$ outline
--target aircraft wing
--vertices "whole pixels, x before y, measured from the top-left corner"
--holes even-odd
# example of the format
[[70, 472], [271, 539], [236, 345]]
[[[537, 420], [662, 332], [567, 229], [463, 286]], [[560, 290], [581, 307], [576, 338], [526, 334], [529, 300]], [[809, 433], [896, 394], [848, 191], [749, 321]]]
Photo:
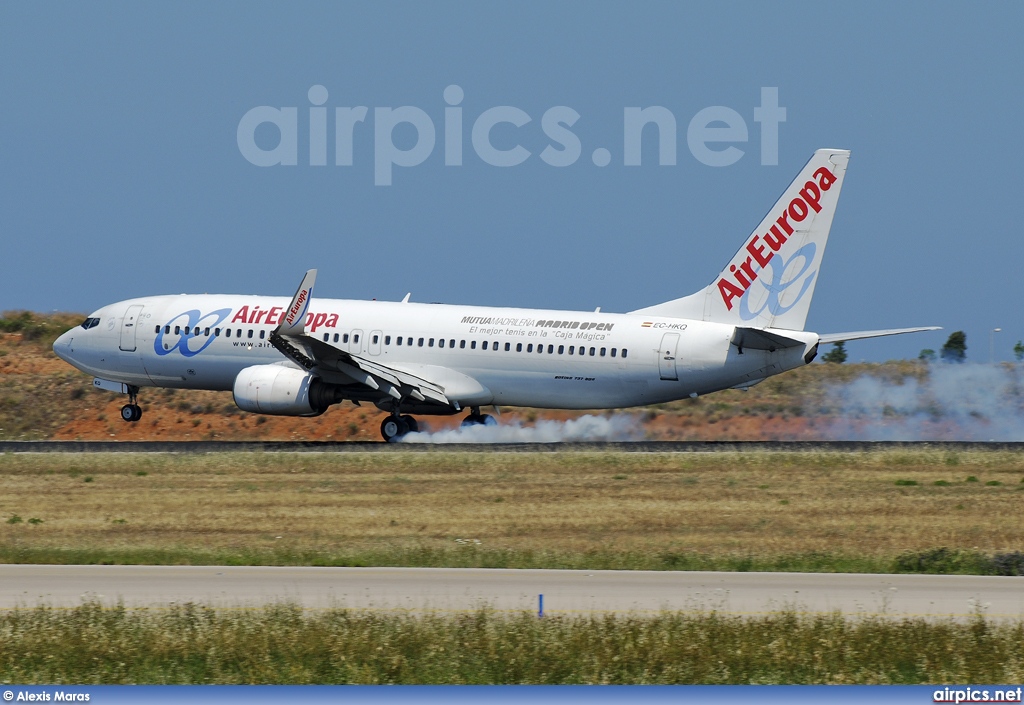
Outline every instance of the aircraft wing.
[[335, 377], [340, 383], [358, 383], [388, 395], [397, 400], [411, 398], [421, 402], [428, 401], [447, 406], [451, 404], [445, 393], [444, 387], [416, 375], [340, 349], [306, 334], [305, 322], [316, 274], [316, 269], [307, 272], [287, 309], [283, 322], [270, 334], [270, 342], [284, 355], [306, 370], [315, 369], [326, 378]]
[[897, 329], [889, 329], [828, 334], [819, 335], [819, 344], [826, 344], [894, 335], [926, 331], [941, 330], [941, 327], [933, 327], [920, 327]]
[[431, 381], [403, 370], [341, 350], [327, 343], [304, 335], [301, 341], [312, 350], [314, 361], [319, 372], [331, 371], [340, 373], [375, 390], [380, 390], [398, 400], [409, 397], [418, 401], [430, 401], [446, 406], [451, 403], [445, 394], [444, 387]]

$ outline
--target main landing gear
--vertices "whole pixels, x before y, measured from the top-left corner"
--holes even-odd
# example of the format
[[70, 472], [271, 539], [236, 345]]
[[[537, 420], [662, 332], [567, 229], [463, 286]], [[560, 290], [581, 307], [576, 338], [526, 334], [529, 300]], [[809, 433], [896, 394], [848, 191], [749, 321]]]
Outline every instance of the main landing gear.
[[139, 388], [135, 386], [129, 386], [129, 403], [123, 406], [121, 410], [121, 416], [124, 421], [133, 423], [139, 421], [142, 417], [142, 409], [137, 403], [137, 397]]
[[405, 415], [391, 414], [382, 421], [380, 429], [383, 437], [385, 441], [390, 442], [400, 438], [408, 433], [413, 433], [418, 432], [418, 424], [415, 418], [411, 416]]
[[463, 428], [472, 426], [479, 425], [494, 426], [498, 424], [495, 418], [487, 414], [481, 414], [479, 407], [471, 407], [471, 413], [462, 421], [461, 425]]

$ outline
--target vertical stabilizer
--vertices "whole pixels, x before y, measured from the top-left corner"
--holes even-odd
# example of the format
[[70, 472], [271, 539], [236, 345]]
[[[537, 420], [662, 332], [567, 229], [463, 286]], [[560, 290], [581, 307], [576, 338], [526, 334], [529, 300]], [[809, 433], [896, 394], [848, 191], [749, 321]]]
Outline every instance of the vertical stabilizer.
[[635, 313], [709, 321], [749, 327], [803, 330], [850, 155], [849, 150], [819, 149], [710, 286], [693, 295], [634, 311]]

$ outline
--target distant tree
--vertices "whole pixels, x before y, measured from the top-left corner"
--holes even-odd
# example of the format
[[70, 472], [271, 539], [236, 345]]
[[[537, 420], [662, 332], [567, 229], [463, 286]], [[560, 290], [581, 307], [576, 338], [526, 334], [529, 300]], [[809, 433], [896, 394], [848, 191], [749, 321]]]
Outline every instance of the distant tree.
[[936, 359], [936, 352], [932, 349], [922, 349], [918, 357], [918, 360], [929, 362], [934, 362]]
[[835, 363], [839, 364], [843, 363], [847, 360], [848, 356], [845, 350], [845, 342], [841, 341], [834, 344], [832, 349], [827, 353], [822, 356], [822, 361], [826, 363]]
[[1024, 341], [1018, 341], [1015, 345], [1013, 349], [1015, 356], [1018, 361], [1024, 360]]
[[966, 341], [966, 334], [962, 331], [956, 331], [951, 333], [948, 339], [941, 349], [941, 357], [943, 361], [961, 363], [965, 361], [967, 348]]

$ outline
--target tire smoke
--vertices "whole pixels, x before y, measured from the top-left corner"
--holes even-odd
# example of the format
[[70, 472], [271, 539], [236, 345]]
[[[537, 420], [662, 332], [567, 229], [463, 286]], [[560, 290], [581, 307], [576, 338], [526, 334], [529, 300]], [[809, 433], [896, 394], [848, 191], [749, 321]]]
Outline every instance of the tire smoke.
[[476, 425], [434, 432], [409, 433], [400, 440], [406, 443], [433, 443], [437, 444], [454, 443], [540, 443], [643, 440], [643, 431], [633, 414], [616, 414], [611, 416], [586, 415], [565, 421], [541, 420], [528, 427], [517, 421], [495, 425]]
[[835, 440], [907, 440], [1024, 441], [1024, 365], [1002, 365], [933, 363], [920, 380], [910, 375], [896, 381], [863, 375], [849, 383], [832, 387], [827, 396], [833, 401], [833, 417], [822, 436]]

